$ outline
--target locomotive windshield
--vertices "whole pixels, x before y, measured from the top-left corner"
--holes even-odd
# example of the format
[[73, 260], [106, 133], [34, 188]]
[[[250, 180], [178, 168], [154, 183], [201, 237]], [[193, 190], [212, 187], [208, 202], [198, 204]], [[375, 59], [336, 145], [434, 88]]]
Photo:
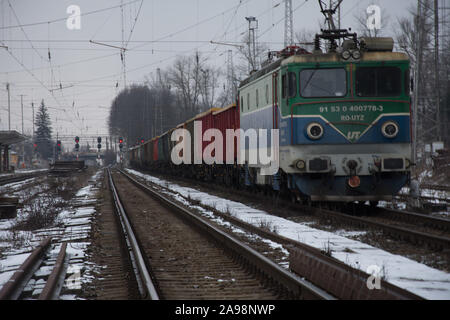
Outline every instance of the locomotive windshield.
[[307, 98], [336, 97], [344, 97], [347, 93], [347, 78], [345, 69], [305, 69], [300, 72], [300, 87], [301, 96]]
[[356, 70], [356, 92], [359, 97], [376, 97], [397, 96], [401, 94], [401, 86], [402, 82], [401, 71], [398, 67], [361, 67]]

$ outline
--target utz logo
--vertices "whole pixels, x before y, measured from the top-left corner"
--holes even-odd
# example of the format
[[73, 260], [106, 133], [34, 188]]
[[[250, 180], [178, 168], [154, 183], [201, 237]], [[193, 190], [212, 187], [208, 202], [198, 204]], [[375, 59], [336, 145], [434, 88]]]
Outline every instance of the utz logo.
[[359, 131], [351, 131], [347, 133], [347, 139], [352, 142], [353, 142], [357, 141], [360, 137], [361, 136], [361, 132]]

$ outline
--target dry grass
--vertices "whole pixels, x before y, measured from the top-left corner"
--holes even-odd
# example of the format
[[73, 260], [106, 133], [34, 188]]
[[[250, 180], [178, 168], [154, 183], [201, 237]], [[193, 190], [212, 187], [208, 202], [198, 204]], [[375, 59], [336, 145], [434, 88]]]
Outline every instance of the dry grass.
[[24, 206], [21, 212], [25, 213], [23, 218], [18, 220], [17, 222], [11, 230], [21, 230], [30, 231], [43, 228], [51, 227], [59, 223], [58, 215], [62, 206], [63, 206], [63, 202], [57, 200], [54, 196], [50, 195], [46, 195], [39, 197], [30, 203]]

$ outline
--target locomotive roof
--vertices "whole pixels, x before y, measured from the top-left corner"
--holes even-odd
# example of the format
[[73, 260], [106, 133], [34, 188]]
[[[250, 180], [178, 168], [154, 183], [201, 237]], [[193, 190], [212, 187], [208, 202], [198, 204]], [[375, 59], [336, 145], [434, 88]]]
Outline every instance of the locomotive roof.
[[[293, 63], [309, 63], [332, 62], [342, 62], [340, 55], [336, 53], [327, 53], [325, 54], [296, 55], [285, 59], [282, 61], [282, 65]], [[403, 53], [399, 52], [363, 52], [360, 62], [379, 61], [408, 61], [409, 59], [407, 55]]]
[[284, 59], [280, 58], [267, 66], [254, 73], [240, 83], [239, 88], [243, 87], [244, 86], [254, 80], [276, 69], [280, 67], [281, 63], [283, 60]]
[[[333, 53], [311, 54], [294, 55], [287, 58], [282, 58], [276, 61], [254, 73], [240, 83], [239, 88], [241, 88], [253, 81], [278, 68], [282, 65], [293, 63], [309, 63], [332, 62], [342, 62], [339, 54], [334, 52]], [[409, 61], [409, 57], [405, 53], [397, 52], [389, 52], [379, 51], [377, 52], [363, 52], [362, 56], [360, 61], [364, 62], [375, 61]]]

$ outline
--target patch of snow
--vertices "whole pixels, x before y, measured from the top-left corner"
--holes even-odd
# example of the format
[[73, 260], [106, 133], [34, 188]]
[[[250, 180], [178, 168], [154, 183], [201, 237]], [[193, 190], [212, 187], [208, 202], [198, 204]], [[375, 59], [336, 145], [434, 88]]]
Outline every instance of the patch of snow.
[[210, 206], [221, 212], [228, 213], [241, 220], [258, 226], [263, 219], [278, 231], [280, 235], [322, 250], [327, 246], [331, 251], [333, 257], [353, 267], [366, 272], [369, 267], [376, 266], [385, 271], [386, 280], [393, 284], [403, 288], [427, 299], [450, 299], [450, 275], [443, 271], [438, 270], [399, 255], [396, 255], [335, 233], [320, 230], [312, 228], [303, 223], [297, 223], [280, 217], [274, 216], [266, 212], [249, 207], [241, 203], [221, 198], [187, 187], [183, 187], [176, 184], [129, 169], [125, 169], [130, 173], [162, 187], [168, 188], [171, 192], [176, 193], [186, 198], [198, 201], [203, 205]]

